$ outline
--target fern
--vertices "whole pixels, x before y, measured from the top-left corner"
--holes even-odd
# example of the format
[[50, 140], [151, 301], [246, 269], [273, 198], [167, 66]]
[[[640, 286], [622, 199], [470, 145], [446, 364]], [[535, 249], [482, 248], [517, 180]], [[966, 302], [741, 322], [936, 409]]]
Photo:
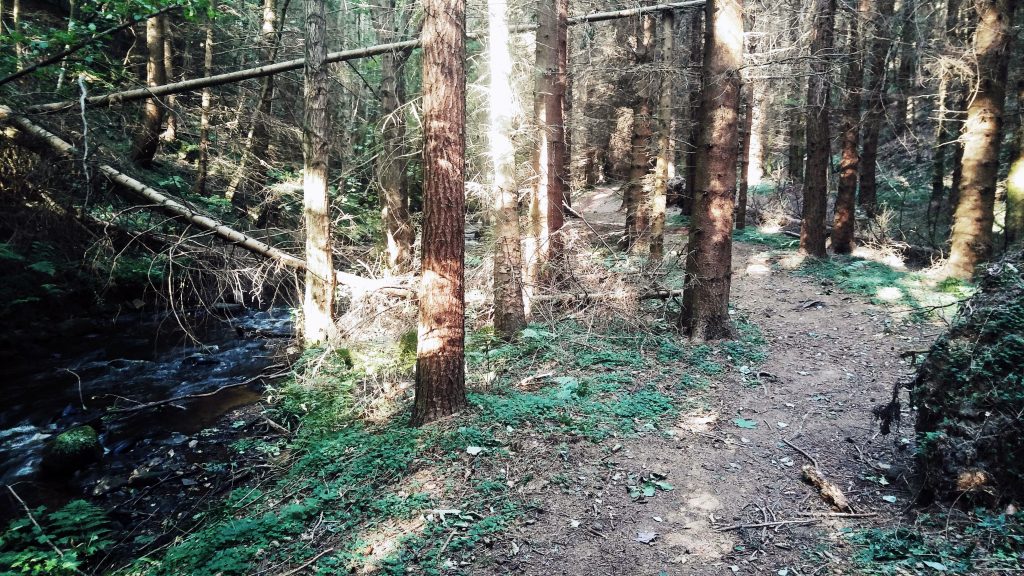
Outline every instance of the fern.
[[12, 521], [0, 537], [0, 574], [43, 574], [55, 576], [78, 573], [91, 557], [113, 546], [111, 525], [102, 509], [83, 500], [75, 500], [55, 512], [45, 514], [45, 507], [38, 508], [31, 515], [40, 521], [38, 526], [27, 517]]

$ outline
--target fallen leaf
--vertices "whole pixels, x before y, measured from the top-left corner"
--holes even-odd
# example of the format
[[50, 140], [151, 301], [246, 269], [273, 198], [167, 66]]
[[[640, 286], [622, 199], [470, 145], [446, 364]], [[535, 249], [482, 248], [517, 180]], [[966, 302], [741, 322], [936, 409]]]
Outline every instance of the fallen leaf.
[[753, 429], [757, 427], [757, 422], [753, 420], [742, 418], [737, 418], [733, 420], [733, 421], [736, 426], [740, 428], [747, 429]]
[[943, 564], [938, 562], [930, 561], [922, 561], [923, 564], [928, 567], [938, 571], [946, 571], [947, 567]]
[[887, 502], [892, 503], [896, 503], [898, 499], [894, 496], [890, 495], [884, 495], [886, 496], [882, 496], [882, 499]]
[[475, 456], [481, 453], [485, 449], [482, 447], [474, 446], [470, 446], [466, 448], [466, 452], [471, 456]]

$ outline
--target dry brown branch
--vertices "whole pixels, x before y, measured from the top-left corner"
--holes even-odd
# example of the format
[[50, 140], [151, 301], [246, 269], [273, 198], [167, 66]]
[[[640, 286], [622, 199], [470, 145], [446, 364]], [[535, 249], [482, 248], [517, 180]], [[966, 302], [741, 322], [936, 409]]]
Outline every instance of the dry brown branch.
[[845, 512], [854, 512], [854, 511], [842, 491], [834, 484], [825, 478], [818, 469], [810, 465], [806, 465], [802, 467], [803, 478], [813, 485], [818, 491], [824, 500], [838, 510]]

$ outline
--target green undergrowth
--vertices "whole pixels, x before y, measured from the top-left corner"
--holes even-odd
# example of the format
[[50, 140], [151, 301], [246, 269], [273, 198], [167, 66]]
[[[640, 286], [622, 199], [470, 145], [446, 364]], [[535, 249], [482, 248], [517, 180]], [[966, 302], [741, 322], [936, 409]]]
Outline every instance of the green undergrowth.
[[[807, 258], [794, 270], [796, 274], [815, 278], [821, 281], [827, 294], [834, 287], [842, 291], [867, 297], [872, 303], [904, 310], [915, 320], [924, 320], [935, 317], [951, 318], [957, 312], [957, 306], [974, 292], [974, 286], [966, 282], [953, 279], [936, 281], [919, 272], [895, 268], [884, 263], [857, 257], [835, 255], [825, 259]], [[798, 240], [779, 233], [766, 233], [753, 228], [735, 232], [734, 238], [739, 241], [765, 245], [771, 249], [775, 259], [796, 254], [799, 244]]]
[[943, 574], [1014, 573], [1024, 570], [1024, 513], [995, 514], [979, 509], [953, 522], [943, 513], [934, 515], [922, 514], [914, 526], [849, 531], [848, 537], [855, 547], [854, 560], [860, 574], [883, 576], [913, 574]]
[[[355, 409], [354, 391], [386, 363], [365, 352], [347, 350], [306, 354], [296, 367], [300, 377], [270, 392], [270, 416], [297, 431], [279, 451], [288, 460], [272, 480], [233, 490], [224, 502], [199, 516], [199, 528], [181, 538], [165, 552], [137, 560], [124, 574], [236, 575], [281, 572], [310, 561], [307, 574], [331, 574], [367, 571], [386, 574], [468, 574], [480, 548], [492, 545], [507, 528], [536, 504], [518, 495], [531, 476], [509, 476], [519, 448], [530, 437], [553, 450], [576, 441], [592, 442], [650, 434], [668, 434], [668, 425], [714, 377], [731, 370], [743, 373], [765, 357], [764, 340], [755, 326], [738, 319], [739, 340], [694, 346], [670, 332], [648, 333], [615, 326], [598, 332], [570, 322], [551, 327], [532, 324], [513, 342], [502, 342], [483, 330], [468, 337], [467, 356], [470, 408], [454, 420], [420, 428], [410, 428], [406, 409], [373, 424]], [[386, 370], [409, 369], [405, 338], [389, 352], [394, 361]]]

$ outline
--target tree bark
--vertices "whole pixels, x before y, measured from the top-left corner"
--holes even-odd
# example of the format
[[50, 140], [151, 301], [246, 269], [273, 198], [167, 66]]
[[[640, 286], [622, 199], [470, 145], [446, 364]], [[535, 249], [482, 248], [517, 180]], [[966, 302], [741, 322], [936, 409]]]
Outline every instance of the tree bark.
[[[212, 91], [209, 87], [202, 89], [200, 117], [200, 129], [198, 149], [197, 176], [193, 186], [193, 192], [203, 196], [208, 196], [207, 186], [209, 167], [209, 142], [210, 116], [212, 100]], [[213, 18], [207, 18], [205, 25], [204, 54], [204, 77], [208, 78], [212, 76], [215, 40], [215, 28]], [[210, 8], [211, 12], [216, 12], [216, 0], [211, 0]]]
[[827, 210], [828, 170], [831, 155], [829, 131], [830, 100], [828, 74], [832, 58], [836, 0], [815, 0], [811, 33], [811, 74], [808, 80], [806, 136], [807, 157], [800, 238], [800, 253], [821, 258], [826, 257], [826, 214]]
[[880, 130], [885, 110], [884, 93], [886, 61], [891, 42], [887, 24], [892, 19], [894, 8], [894, 0], [877, 0], [877, 10], [870, 26], [871, 33], [869, 77], [866, 95], [866, 109], [863, 132], [863, 141], [859, 166], [859, 188], [858, 203], [869, 217], [875, 217], [877, 209], [877, 158]]
[[978, 22], [974, 38], [974, 48], [977, 60], [976, 68], [978, 75], [975, 91], [967, 111], [967, 119], [963, 136], [962, 181], [952, 229], [950, 256], [947, 262], [946, 272], [952, 277], [971, 278], [978, 264], [987, 261], [991, 254], [996, 182], [998, 174], [1001, 127], [1003, 120], [1009, 51], [1012, 38], [1013, 17], [1017, 0], [979, 0], [975, 4], [978, 15]]
[[[143, 167], [150, 167], [158, 147], [161, 125], [163, 120], [164, 110], [162, 102], [156, 97], [151, 97], [146, 100], [140, 129], [135, 139], [131, 154], [131, 161]], [[163, 54], [164, 50], [162, 16], [148, 18], [146, 25], [147, 65], [147, 86], [152, 88], [166, 83]]]
[[[381, 55], [381, 78], [379, 90], [381, 109], [381, 134], [382, 150], [378, 153], [376, 161], [378, 185], [389, 272], [402, 275], [412, 267], [412, 254], [415, 232], [409, 211], [409, 202], [406, 178], [407, 157], [405, 148], [406, 128], [404, 114], [401, 109], [405, 102], [405, 87], [403, 67], [409, 53], [396, 51]], [[385, 0], [373, 13], [378, 42], [385, 43], [392, 42], [402, 35], [406, 26], [406, 18], [400, 15], [397, 0]]]
[[512, 93], [512, 59], [507, 21], [508, 6], [505, 0], [488, 0], [490, 88], [489, 99], [489, 140], [493, 171], [492, 196], [494, 200], [495, 237], [493, 271], [494, 325], [495, 334], [504, 339], [512, 339], [526, 326], [526, 320], [522, 287], [522, 261], [517, 192], [518, 188], [515, 175], [515, 149], [511, 138], [514, 112], [507, 96]]
[[424, 0], [422, 96], [423, 134], [424, 196], [422, 258], [423, 279], [419, 302], [419, 324], [415, 392], [412, 425], [420, 425], [453, 414], [466, 406], [464, 363], [464, 305], [465, 115], [466, 76], [465, 65], [465, 0]]
[[741, 230], [745, 228], [749, 186], [748, 173], [751, 149], [751, 134], [753, 121], [753, 86], [752, 82], [745, 82], [742, 91], [742, 124], [740, 130], [738, 185], [735, 228]]
[[805, 165], [803, 144], [805, 139], [804, 121], [806, 115], [803, 105], [806, 92], [805, 86], [806, 82], [803, 62], [799, 57], [802, 53], [800, 41], [802, 21], [799, 16], [802, 11], [801, 0], [793, 0], [793, 20], [789, 25], [789, 38], [794, 57], [798, 58], [794, 67], [792, 79], [788, 86], [790, 97], [786, 111], [787, 123], [787, 179], [794, 184], [803, 182]]
[[701, 116], [702, 93], [705, 89], [705, 79], [703, 75], [703, 54], [705, 37], [703, 20], [704, 16], [704, 10], [692, 13], [690, 24], [690, 46], [688, 58], [688, 63], [692, 66], [701, 63], [699, 76], [697, 82], [699, 88], [691, 91], [688, 105], [689, 113], [689, 123], [684, 144], [685, 174], [685, 180], [684, 193], [679, 196], [679, 206], [682, 215], [692, 215], [696, 186], [697, 158], [697, 144], [700, 132], [699, 120]]
[[848, 37], [848, 52], [852, 55], [847, 72], [846, 83], [846, 96], [841, 129], [841, 143], [842, 147], [838, 188], [834, 212], [832, 235], [832, 250], [838, 254], [847, 254], [852, 251], [855, 229], [856, 194], [859, 158], [858, 150], [860, 137], [861, 92], [863, 88], [863, 51], [860, 39], [860, 26], [869, 14], [871, 7], [871, 0], [860, 0], [857, 13], [851, 18]]
[[672, 60], [674, 53], [674, 13], [668, 12], [662, 16], [661, 27], [661, 64], [662, 68], [660, 93], [658, 107], [658, 155], [655, 168], [655, 177], [651, 202], [651, 235], [650, 256], [652, 260], [662, 260], [664, 253], [664, 232], [666, 216], [667, 194], [667, 183], [673, 168], [675, 148], [672, 138], [672, 113], [674, 85], [672, 70]]
[[697, 150], [696, 195], [689, 242], [690, 256], [687, 261], [687, 300], [683, 320], [693, 340], [708, 340], [729, 337], [733, 332], [728, 310], [732, 268], [732, 240], [734, 195], [736, 191], [738, 109], [740, 97], [740, 69], [743, 64], [744, 39], [743, 4], [736, 0], [709, 0], [706, 6], [706, 33], [703, 72], [706, 89], [702, 91], [700, 131]]
[[[162, 23], [163, 31], [163, 56], [165, 76], [165, 81], [170, 83], [174, 78], [174, 48], [173, 50], [174, 39], [173, 30], [170, 17], [164, 14], [160, 19]], [[165, 142], [171, 142], [175, 141], [177, 135], [176, 96], [170, 95], [165, 99], [166, 109], [166, 126], [165, 130], [161, 135], [161, 140]]]
[[[954, 121], [958, 113], [955, 109], [955, 95], [961, 92], [963, 88], [954, 77], [953, 71], [942, 65], [939, 71], [939, 89], [937, 99], [938, 108], [935, 129], [935, 146], [933, 151], [931, 193], [929, 201], [928, 214], [930, 229], [933, 236], [939, 220], [943, 213], [942, 205], [946, 195], [945, 181], [947, 164], [946, 160], [947, 150], [950, 146], [959, 147]], [[961, 4], [960, 0], [946, 0], [946, 8], [945, 28], [941, 42], [943, 51], [947, 53], [960, 44], [959, 24]]]
[[[643, 80], [632, 83], [639, 91], [633, 111], [633, 129], [631, 139], [629, 180], [624, 190], [625, 220], [625, 228], [623, 238], [623, 246], [635, 254], [644, 254], [650, 250], [650, 195], [645, 185], [650, 162], [649, 148], [652, 135], [651, 122], [651, 98], [647, 89], [640, 86]], [[654, 35], [654, 22], [652, 16], [642, 16], [642, 24], [635, 39], [634, 60], [634, 70], [641, 75], [649, 73], [648, 66], [650, 62]]]
[[329, 207], [328, 200], [328, 167], [330, 147], [328, 105], [328, 78], [325, 0], [305, 0], [305, 49], [303, 137], [304, 165], [303, 177], [306, 267], [305, 295], [303, 309], [303, 337], [307, 345], [324, 342], [329, 339], [333, 327], [334, 286]]
[[889, 120], [892, 124], [894, 136], [900, 138], [906, 133], [908, 126], [908, 119], [912, 120], [913, 116], [909, 111], [910, 104], [913, 91], [913, 77], [916, 64], [916, 53], [919, 48], [916, 44], [915, 33], [915, 10], [917, 3], [903, 0], [899, 18], [901, 25], [899, 43], [899, 63], [895, 77], [896, 94]]
[[1005, 226], [1005, 246], [1008, 250], [1024, 242], [1024, 79], [1018, 79], [1017, 87], [1018, 121], [1016, 140], [1016, 157], [1012, 161], [1007, 180], [1007, 192]]

